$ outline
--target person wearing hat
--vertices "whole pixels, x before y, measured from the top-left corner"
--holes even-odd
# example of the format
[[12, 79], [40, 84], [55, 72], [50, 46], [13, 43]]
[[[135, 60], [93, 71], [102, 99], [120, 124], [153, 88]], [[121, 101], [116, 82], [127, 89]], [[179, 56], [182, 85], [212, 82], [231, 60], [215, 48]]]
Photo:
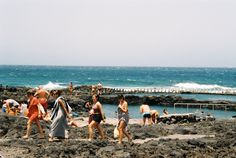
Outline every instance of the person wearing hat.
[[39, 132], [39, 138], [44, 138], [44, 136], [42, 128], [40, 124], [39, 118], [41, 117], [40, 114], [39, 108], [40, 104], [38, 100], [34, 95], [35, 94], [34, 90], [30, 90], [27, 92], [27, 96], [29, 99], [29, 103], [28, 112], [27, 116], [29, 119], [27, 123], [27, 128], [26, 135], [22, 137], [25, 139], [28, 139], [31, 133], [32, 123], [35, 122], [38, 128]]

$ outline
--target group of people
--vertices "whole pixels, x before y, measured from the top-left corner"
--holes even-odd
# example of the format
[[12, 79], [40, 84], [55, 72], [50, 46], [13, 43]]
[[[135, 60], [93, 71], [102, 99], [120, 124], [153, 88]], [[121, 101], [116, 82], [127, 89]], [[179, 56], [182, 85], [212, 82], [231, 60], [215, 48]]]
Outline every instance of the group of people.
[[[62, 90], [54, 90], [49, 93], [49, 92], [39, 87], [39, 89], [35, 92], [34, 88], [28, 91], [27, 90], [28, 104], [24, 104], [25, 109], [22, 113], [28, 117], [26, 134], [22, 137], [25, 139], [29, 138], [31, 134], [32, 124], [36, 123], [39, 133], [39, 138], [45, 138], [42, 127], [40, 123], [40, 119], [50, 123], [49, 137], [49, 141], [53, 141], [57, 140], [61, 138], [68, 138], [69, 122], [73, 120], [71, 114], [71, 108], [64, 98], [61, 96]], [[103, 130], [100, 124], [102, 120], [105, 121], [105, 118], [102, 105], [99, 101], [99, 95], [95, 93], [92, 97], [93, 103], [90, 107], [90, 105], [87, 106], [90, 108], [89, 114], [88, 137], [89, 142], [93, 139], [93, 130], [97, 129], [101, 137], [101, 139], [105, 139], [105, 135]], [[123, 95], [119, 95], [118, 117], [119, 121], [118, 125], [119, 135], [119, 139], [118, 143], [121, 144], [123, 139], [124, 135], [127, 136], [128, 140], [131, 141], [131, 136], [126, 130], [126, 126], [128, 125], [129, 119], [128, 105]], [[19, 104], [14, 100], [10, 99], [6, 99], [2, 102], [4, 103], [3, 111], [11, 115], [16, 115], [16, 109], [20, 109], [23, 104]], [[55, 99], [55, 102], [53, 108], [49, 116], [48, 108], [47, 100], [50, 95]]]
[[[140, 107], [140, 113], [142, 114], [143, 118], [143, 125], [149, 124], [147, 125], [154, 124], [155, 124], [157, 120], [157, 119], [159, 116], [159, 114], [157, 110], [151, 110], [149, 106], [145, 100], [142, 105]], [[163, 113], [164, 116], [169, 114], [166, 108], [165, 110], [164, 108]]]
[[[50, 93], [41, 87], [36, 90], [32, 89], [27, 92], [28, 101], [28, 105], [24, 103], [18, 103], [14, 100], [10, 99], [4, 100], [4, 104], [3, 111], [9, 114], [15, 115], [16, 111], [15, 109], [20, 109], [20, 114], [28, 117], [26, 134], [22, 137], [26, 139], [30, 137], [32, 125], [35, 122], [37, 126], [39, 131], [39, 138], [45, 138], [42, 127], [40, 124], [40, 119], [50, 123], [49, 137], [49, 141], [53, 141], [57, 140], [61, 138], [68, 138], [68, 131], [70, 123], [73, 125], [73, 119], [71, 113], [71, 108], [65, 99], [61, 96], [62, 90], [52, 90]], [[99, 101], [99, 94], [92, 94], [92, 105], [88, 101], [84, 106], [89, 109], [88, 134], [88, 139], [89, 141], [93, 140], [93, 130], [97, 129], [101, 139], [105, 139], [104, 131], [100, 124], [103, 120], [105, 123], [105, 117], [102, 105]], [[123, 95], [118, 96], [119, 103], [117, 108], [118, 122], [117, 126], [118, 132], [118, 143], [121, 144], [125, 135], [130, 143], [132, 140], [130, 133], [126, 129], [129, 122], [129, 115], [128, 104]], [[155, 123], [157, 118], [159, 114], [156, 110], [151, 110], [147, 103], [145, 102], [140, 106], [140, 111], [143, 116], [143, 124], [145, 125], [147, 119], [148, 124]], [[51, 95], [55, 100], [55, 102], [52, 110], [49, 114], [48, 109], [48, 105], [47, 100]]]
[[[93, 129], [97, 129], [99, 133], [101, 139], [105, 139], [105, 135], [101, 126], [100, 124], [102, 120], [103, 121], [105, 122], [105, 117], [103, 111], [102, 105], [99, 101], [99, 96], [98, 94], [94, 94], [92, 98], [93, 100], [93, 104], [91, 105], [88, 101], [85, 105], [89, 110], [89, 122], [88, 120], [89, 125], [88, 126], [89, 140], [90, 142], [93, 138]], [[132, 141], [131, 136], [127, 130], [126, 129], [127, 126], [129, 122], [129, 117], [128, 104], [125, 100], [124, 96], [123, 95], [119, 95], [118, 97], [119, 103], [117, 111], [118, 111], [118, 127], [119, 134], [118, 143], [121, 144], [124, 137], [125, 136], [127, 137], [129, 142], [131, 142]]]
[[[54, 90], [50, 92], [50, 93], [41, 87], [40, 86], [37, 90], [33, 89], [28, 90], [27, 93], [28, 100], [28, 104], [23, 103], [19, 103], [12, 99], [4, 99], [2, 102], [4, 103], [2, 108], [2, 112], [6, 113], [9, 115], [17, 115], [19, 112], [21, 116], [26, 116], [28, 119], [27, 123], [27, 127], [26, 134], [22, 137], [25, 139], [29, 138], [31, 134], [31, 130], [33, 122], [34, 124], [35, 122], [37, 126], [39, 131], [39, 138], [44, 138], [45, 136], [42, 127], [39, 120], [43, 120], [47, 122], [51, 122], [50, 126], [49, 137], [49, 141], [53, 141], [53, 137], [60, 138], [68, 138], [68, 133], [67, 131], [69, 127], [68, 126], [67, 117], [70, 121], [71, 117], [71, 116], [69, 112], [69, 105], [68, 105], [63, 97], [61, 97], [61, 90]], [[48, 111], [48, 97], [53, 96], [55, 100], [55, 103], [51, 112], [51, 115]]]

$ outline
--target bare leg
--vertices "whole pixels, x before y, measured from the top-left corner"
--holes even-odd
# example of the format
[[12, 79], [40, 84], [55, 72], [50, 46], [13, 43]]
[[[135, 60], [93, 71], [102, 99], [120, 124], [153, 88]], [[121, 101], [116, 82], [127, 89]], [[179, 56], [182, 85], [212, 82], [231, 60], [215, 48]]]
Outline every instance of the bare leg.
[[38, 128], [40, 134], [39, 138], [44, 138], [44, 136], [42, 128], [40, 124], [40, 122], [37, 118], [36, 123], [36, 124]]
[[123, 133], [125, 126], [125, 122], [121, 120], [119, 124], [118, 130], [119, 132], [119, 142], [117, 143], [122, 144], [123, 134], [125, 133]]
[[88, 125], [88, 128], [89, 140], [90, 142], [93, 138], [93, 129], [96, 125], [96, 123], [97, 122], [93, 121]]
[[128, 139], [129, 142], [133, 141], [132, 140], [130, 134], [128, 134], [128, 133], [124, 128], [123, 132]]
[[31, 133], [31, 129], [32, 123], [30, 120], [27, 122], [27, 129], [25, 137], [24, 135], [23, 137], [24, 139], [28, 139]]
[[99, 123], [97, 126], [97, 129], [100, 135], [102, 140], [106, 137], [105, 136], [102, 128], [101, 127]]
[[146, 119], [147, 118], [143, 117], [143, 125], [145, 125]]

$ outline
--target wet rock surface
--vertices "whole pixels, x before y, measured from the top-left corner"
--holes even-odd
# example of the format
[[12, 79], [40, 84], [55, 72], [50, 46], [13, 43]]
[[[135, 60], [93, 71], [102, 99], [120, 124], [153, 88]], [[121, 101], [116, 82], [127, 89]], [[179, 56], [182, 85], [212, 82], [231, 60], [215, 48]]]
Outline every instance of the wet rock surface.
[[[113, 139], [113, 131], [115, 126], [104, 124], [102, 126], [107, 136], [106, 140], [99, 140], [96, 132], [97, 139], [90, 142], [86, 140], [87, 136], [87, 127], [77, 128], [70, 128], [70, 138], [66, 140], [61, 140], [58, 142], [50, 142], [46, 139], [37, 139], [37, 133], [36, 126], [33, 126], [33, 130], [30, 139], [25, 140], [21, 138], [25, 133], [25, 128], [27, 120], [23, 118], [0, 115], [0, 155], [7, 157], [33, 157], [37, 158], [46, 157], [52, 158], [65, 157], [97, 157], [95, 158], [104, 157], [161, 157], [165, 158], [166, 157], [236, 157], [236, 120], [204, 122], [167, 125], [165, 124], [156, 124], [151, 126], [129, 125], [129, 131], [132, 135], [134, 140], [137, 139], [158, 138], [164, 136], [176, 134], [188, 135], [189, 134], [203, 134], [207, 136], [199, 139], [169, 139], [151, 140], [142, 144], [134, 143], [130, 144], [125, 140], [122, 145], [117, 145], [117, 140]], [[210, 137], [210, 135], [214, 135], [216, 137]]]

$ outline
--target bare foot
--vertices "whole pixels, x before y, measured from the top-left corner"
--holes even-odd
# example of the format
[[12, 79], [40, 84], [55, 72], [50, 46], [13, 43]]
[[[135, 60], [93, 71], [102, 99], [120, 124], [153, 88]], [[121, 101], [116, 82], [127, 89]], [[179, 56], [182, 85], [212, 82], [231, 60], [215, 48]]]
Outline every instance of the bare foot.
[[53, 138], [49, 137], [48, 141], [51, 142], [53, 142]]
[[46, 137], [43, 135], [39, 135], [38, 138], [40, 139], [44, 139]]
[[26, 135], [21, 138], [25, 139], [28, 139], [29, 137], [30, 136]]

